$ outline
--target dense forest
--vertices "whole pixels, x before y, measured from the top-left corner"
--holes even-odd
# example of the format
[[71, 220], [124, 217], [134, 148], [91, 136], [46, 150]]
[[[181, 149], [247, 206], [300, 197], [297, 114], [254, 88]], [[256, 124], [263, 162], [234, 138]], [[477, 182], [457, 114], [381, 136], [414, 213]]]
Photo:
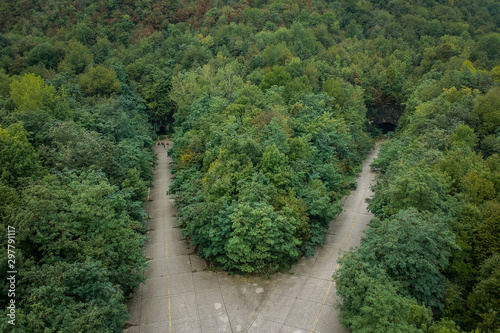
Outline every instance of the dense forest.
[[[360, 248], [345, 255], [342, 260], [342, 267], [336, 275], [338, 293], [344, 297], [341, 307], [343, 324], [352, 328], [354, 332], [462, 332], [500, 332], [500, 157], [500, 96], [498, 67], [488, 72], [488, 67], [477, 61], [464, 60], [459, 68], [450, 68], [442, 72], [434, 71], [424, 75], [406, 100], [406, 106], [394, 137], [383, 144], [379, 156], [371, 165], [382, 172], [374, 189], [375, 194], [369, 203], [369, 209], [378, 216], [372, 221]], [[441, 320], [432, 322], [433, 317]]]
[[[130, 0], [31, 1], [9, 0], [0, 2], [0, 248], [7, 254], [8, 225], [16, 229], [16, 327], [1, 320], [1, 332], [121, 332], [128, 315], [124, 297], [141, 283], [146, 260], [140, 249], [145, 241], [145, 205], [155, 156], [151, 148], [158, 133], [168, 133], [175, 145], [171, 150], [176, 180], [168, 191], [175, 196], [179, 223], [184, 234], [213, 268], [238, 273], [270, 274], [289, 267], [302, 255], [312, 255], [321, 243], [330, 220], [341, 210], [340, 198], [356, 186], [354, 179], [369, 148], [389, 129], [393, 129], [372, 166], [381, 172], [369, 208], [376, 215], [359, 249], [345, 253], [335, 276], [343, 325], [355, 332], [500, 332], [500, 2], [493, 0], [462, 1], [446, 0], [339, 1], [313, 0], [186, 1]], [[9, 304], [8, 284], [1, 284], [0, 303]], [[7, 267], [7, 256], [1, 256], [1, 267]], [[6, 282], [7, 270], [2, 269], [0, 276]]]

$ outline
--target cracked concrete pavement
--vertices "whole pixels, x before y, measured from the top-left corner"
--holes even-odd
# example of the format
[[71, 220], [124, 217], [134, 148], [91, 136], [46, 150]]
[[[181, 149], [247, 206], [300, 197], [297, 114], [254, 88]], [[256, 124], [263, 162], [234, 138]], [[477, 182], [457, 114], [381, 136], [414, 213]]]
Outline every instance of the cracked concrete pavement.
[[146, 281], [132, 296], [132, 301], [127, 304], [131, 317], [129, 321], [132, 326], [126, 329], [125, 333], [182, 332], [192, 333], [227, 332], [299, 333], [306, 332], [349, 332], [340, 325], [335, 305], [338, 299], [332, 277], [337, 267], [337, 261], [343, 250], [359, 245], [365, 229], [373, 216], [368, 211], [365, 199], [372, 195], [370, 188], [376, 174], [368, 167], [378, 153], [379, 144], [368, 155], [357, 181], [357, 188], [342, 200], [343, 211], [331, 222], [322, 246], [313, 257], [303, 258], [291, 268], [290, 272], [275, 274], [269, 279], [250, 276], [229, 275], [224, 272], [207, 271], [204, 261], [192, 253], [193, 249], [188, 246], [177, 226], [173, 197], [165, 194], [171, 182], [171, 160], [162, 146], [154, 146], [158, 156], [158, 164], [154, 170], [154, 181], [151, 191], [151, 200], [147, 209], [152, 219], [148, 222], [148, 234], [149, 240], [144, 249], [146, 257], [150, 258], [149, 268], [145, 273]]

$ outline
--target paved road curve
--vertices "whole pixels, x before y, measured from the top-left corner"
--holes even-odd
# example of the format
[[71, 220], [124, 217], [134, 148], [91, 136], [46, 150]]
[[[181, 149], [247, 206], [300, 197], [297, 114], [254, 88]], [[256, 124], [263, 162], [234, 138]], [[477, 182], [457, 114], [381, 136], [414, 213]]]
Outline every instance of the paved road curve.
[[357, 182], [357, 189], [343, 199], [343, 212], [332, 222], [325, 238], [323, 247], [318, 249], [314, 257], [301, 259], [291, 270], [289, 274], [277, 274], [268, 280], [255, 277], [229, 276], [225, 273], [205, 271], [205, 262], [192, 253], [193, 249], [189, 248], [178, 229], [172, 197], [164, 195], [171, 181], [171, 160], [162, 146], [154, 146], [160, 161], [154, 171], [154, 181], [151, 191], [152, 200], [148, 208], [151, 219], [148, 226], [151, 230], [148, 234], [150, 240], [144, 250], [151, 266], [146, 272], [146, 283], [139, 288], [128, 305], [132, 326], [124, 331], [128, 333], [179, 332], [195, 333], [202, 332], [260, 332], [264, 333], [347, 332], [338, 323], [338, 311], [334, 308], [338, 298], [331, 277], [337, 268], [337, 260], [344, 250], [359, 245], [364, 230], [372, 217], [364, 200], [371, 196], [370, 186], [375, 176], [369, 165], [378, 153], [378, 145], [369, 153]]

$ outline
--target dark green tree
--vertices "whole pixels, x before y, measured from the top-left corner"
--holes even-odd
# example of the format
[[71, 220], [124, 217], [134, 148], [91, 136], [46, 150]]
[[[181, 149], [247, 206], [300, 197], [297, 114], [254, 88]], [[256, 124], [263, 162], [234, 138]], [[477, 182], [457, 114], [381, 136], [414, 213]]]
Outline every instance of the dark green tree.
[[389, 219], [381, 221], [373, 220], [360, 249], [360, 254], [370, 265], [380, 267], [400, 286], [399, 293], [405, 296], [410, 296], [419, 302], [431, 307], [441, 307], [445, 280], [442, 270], [447, 266], [451, 251], [456, 247], [454, 234], [450, 231], [445, 218], [427, 213], [420, 213], [413, 209], [401, 211]]

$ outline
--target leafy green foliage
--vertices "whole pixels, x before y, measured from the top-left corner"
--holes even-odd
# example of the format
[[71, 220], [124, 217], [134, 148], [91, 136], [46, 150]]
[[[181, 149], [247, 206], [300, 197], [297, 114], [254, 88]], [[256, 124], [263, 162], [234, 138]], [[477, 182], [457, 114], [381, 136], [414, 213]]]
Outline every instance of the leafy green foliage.
[[[314, 112], [297, 112], [302, 106], [281, 98], [287, 90], [273, 83], [264, 93], [250, 82], [240, 83], [234, 76], [237, 69], [233, 63], [228, 63], [215, 73], [210, 62], [199, 76], [189, 75], [173, 80], [172, 94], [177, 101], [175, 145], [171, 152], [177, 177], [169, 192], [175, 194], [183, 234], [198, 246], [198, 253], [213, 263], [231, 271], [247, 273], [271, 273], [290, 266], [302, 253], [313, 256], [315, 247], [321, 243], [330, 221], [340, 210], [340, 195], [349, 188], [348, 182], [342, 182], [343, 177], [353, 175], [353, 168], [346, 165], [360, 162], [368, 144], [353, 139], [362, 133], [363, 108], [358, 119], [349, 128], [339, 114], [335, 119], [333, 109], [324, 103], [315, 103], [325, 95], [303, 95], [309, 109], [315, 108]], [[210, 81], [220, 77], [222, 90], [207, 87]], [[272, 74], [289, 75], [283, 67], [274, 67]], [[266, 99], [275, 108], [268, 110], [263, 108]], [[193, 95], [190, 103], [183, 91], [191, 91]], [[226, 84], [235, 82], [230, 94]]]
[[390, 215], [399, 210], [414, 207], [421, 211], [430, 211], [434, 212], [444, 208], [443, 203], [447, 200], [446, 179], [439, 174], [428, 169], [424, 169], [417, 167], [401, 169], [401, 172], [395, 172], [392, 177], [387, 179], [387, 186], [385, 183], [382, 191], [378, 191], [370, 203], [370, 208], [374, 211], [381, 212], [383, 211], [386, 215]]
[[33, 110], [37, 111], [46, 108], [54, 108], [56, 100], [55, 92], [56, 93], [54, 86], [46, 86], [43, 79], [39, 76], [35, 76], [34, 74], [25, 74], [19, 81], [15, 80], [10, 85], [11, 88], [10, 95], [16, 106], [16, 111], [21, 112], [29, 110]]
[[89, 49], [84, 45], [78, 41], [72, 39], [68, 44], [68, 49], [63, 60], [59, 64], [59, 71], [63, 72], [67, 72], [79, 74], [83, 72], [88, 65], [93, 61], [93, 55]]
[[[76, 331], [97, 332], [121, 332], [128, 315], [124, 304], [126, 295], [144, 280], [142, 274], [146, 264], [141, 248], [145, 240], [144, 214], [143, 206], [150, 181], [154, 155], [151, 149], [153, 135], [145, 113], [146, 107], [136, 91], [130, 88], [118, 63], [90, 68], [89, 72], [79, 76], [92, 62], [93, 55], [87, 47], [74, 41], [69, 42], [67, 50], [64, 43], [47, 39], [39, 43], [26, 38], [17, 45], [26, 58], [13, 65], [11, 73], [22, 72], [21, 76], [10, 76], [0, 69], [0, 223], [2, 251], [6, 252], [7, 225], [16, 226], [16, 265], [20, 280], [16, 292], [16, 332]], [[0, 330], [8, 332], [14, 328], [3, 321]], [[8, 302], [6, 289], [2, 287], [1, 302]], [[11, 52], [2, 48], [0, 58]], [[56, 73], [56, 66], [60, 60], [58, 69], [68, 73]], [[7, 277], [5, 270], [0, 276], [4, 281]], [[6, 257], [0, 261], [6, 265]]]
[[87, 175], [83, 174], [79, 177], [69, 175], [60, 181], [54, 176], [49, 176], [27, 188], [23, 193], [22, 207], [12, 221], [18, 229], [32, 231], [18, 236], [19, 240], [24, 246], [24, 253], [42, 263], [53, 263], [63, 258], [69, 261], [84, 261], [87, 257], [100, 262], [110, 270], [110, 281], [126, 290], [136, 287], [141, 279], [139, 274], [144, 264], [140, 249], [144, 239], [137, 232], [141, 226], [127, 215], [126, 206], [129, 199], [125, 194], [119, 192], [108, 183], [102, 175], [92, 173]]
[[435, 215], [419, 213], [415, 210], [402, 211], [388, 219], [381, 221], [373, 220], [361, 247], [360, 252], [364, 259], [373, 265], [378, 265], [385, 270], [389, 277], [398, 283], [401, 294], [411, 297], [428, 306], [438, 307], [441, 302], [445, 278], [441, 272], [447, 266], [451, 251], [455, 247], [454, 236], [449, 229], [446, 219]]
[[359, 252], [350, 251], [341, 258], [341, 269], [336, 272], [335, 278], [337, 291], [342, 297], [342, 302], [339, 306], [341, 311], [341, 323], [356, 332], [421, 332], [420, 327], [430, 323], [432, 315], [430, 309], [418, 304], [414, 299], [400, 295], [398, 286], [389, 278], [384, 270], [367, 262]]
[[488, 91], [488, 92], [485, 96], [478, 99], [476, 106], [473, 111], [473, 114], [477, 116], [479, 119], [480, 124], [478, 129], [480, 134], [485, 135], [493, 133], [500, 125], [500, 117], [498, 113], [498, 109], [500, 106], [500, 88], [496, 87]]
[[497, 305], [500, 300], [500, 256], [498, 252], [486, 260], [484, 262], [480, 269], [479, 282], [475, 287], [469, 298], [470, 307], [474, 314], [478, 317], [480, 322], [478, 326], [481, 330], [488, 331], [495, 331], [500, 325]]
[[252, 205], [245, 203], [237, 206], [234, 211], [229, 217], [232, 223], [232, 231], [226, 246], [227, 255], [229, 259], [228, 266], [243, 272], [250, 273], [260, 273], [273, 272], [280, 268], [291, 264], [297, 259], [300, 253], [297, 247], [301, 244], [295, 235], [297, 221], [292, 218], [288, 218], [279, 215], [274, 212], [273, 207], [264, 203], [257, 203]]
[[[408, 277], [401, 271], [380, 271], [378, 260], [393, 262], [392, 252], [380, 242], [384, 235], [373, 232], [372, 241], [387, 250], [387, 257], [379, 253], [355, 282], [375, 285], [369, 290], [359, 289], [360, 308], [348, 309], [356, 316], [344, 322], [355, 331], [414, 331], [445, 332], [496, 329], [488, 288], [493, 269], [480, 276], [480, 267], [498, 252], [498, 202], [500, 190], [500, 136], [498, 132], [499, 32], [499, 5], [494, 1], [316, 1], [207, 2], [139, 1], [131, 5], [120, 0], [100, 3], [0, 1], [0, 158], [2, 162], [0, 217], [3, 226], [20, 213], [23, 194], [49, 196], [40, 187], [44, 181], [58, 196], [55, 206], [48, 204], [45, 213], [54, 215], [65, 227], [83, 223], [80, 217], [63, 209], [92, 208], [63, 200], [66, 190], [68, 198], [80, 198], [73, 190], [58, 188], [69, 184], [83, 191], [105, 187], [107, 195], [95, 196], [117, 212], [106, 214], [106, 220], [137, 233], [142, 227], [144, 200], [153, 162], [151, 129], [172, 132], [175, 181], [170, 190], [175, 195], [182, 232], [197, 248], [200, 256], [229, 271], [269, 273], [289, 266], [301, 254], [311, 255], [321, 242], [330, 219], [341, 210], [339, 198], [355, 186], [353, 178], [371, 142], [366, 132], [377, 133], [378, 123], [398, 124], [395, 137], [385, 144], [373, 166], [382, 171], [370, 207], [393, 238], [407, 241], [429, 266], [427, 271], [412, 261], [414, 271], [428, 272], [430, 288], [419, 296], [400, 280], [408, 279], [421, 286], [426, 274]], [[63, 281], [49, 278], [48, 295], [32, 275], [25, 294], [47, 296], [42, 314], [34, 301], [19, 313], [19, 331], [63, 330], [80, 331], [120, 330], [124, 312], [119, 293], [95, 296], [114, 306], [116, 313], [103, 306], [102, 317], [88, 301], [83, 302], [65, 289]], [[58, 250], [80, 259], [59, 258], [64, 267], [45, 263], [35, 249], [24, 249], [38, 255], [39, 263], [27, 259], [23, 271], [50, 275], [66, 270], [78, 278], [81, 266], [89, 269], [100, 287], [122, 268], [92, 259], [88, 262], [74, 249]], [[435, 255], [424, 251], [411, 235], [384, 224], [388, 221], [440, 244]], [[460, 248], [451, 246], [450, 264], [446, 267], [448, 236], [443, 225], [450, 227]], [[428, 321], [428, 310], [417, 303], [417, 299], [433, 305], [435, 322]], [[142, 263], [142, 257], [132, 256], [129, 263]], [[441, 236], [426, 235], [423, 225]], [[75, 244], [79, 239], [67, 239], [67, 245]], [[110, 242], [122, 243], [103, 233]], [[44, 319], [54, 314], [55, 322]]]
[[102, 66], [98, 65], [97, 67], [91, 67], [88, 72], [84, 75], [80, 77], [79, 84], [80, 88], [85, 95], [99, 95], [108, 96], [114, 93], [119, 93], [121, 89], [121, 83], [117, 79], [116, 72], [110, 69], [108, 69]]
[[263, 91], [267, 90], [273, 86], [284, 86], [291, 78], [290, 74], [286, 72], [284, 68], [281, 66], [274, 66], [270, 72], [264, 75], [262, 82], [260, 83], [260, 87]]
[[23, 178], [35, 177], [42, 174], [43, 171], [36, 152], [28, 141], [27, 134], [22, 125], [22, 123], [16, 123], [3, 130], [0, 126], [0, 152], [1, 174], [0, 179], [8, 184], [16, 186], [21, 182]]
[[[495, 108], [496, 87], [491, 79], [495, 72], [478, 71], [469, 60], [456, 62], [460, 70], [450, 68], [443, 71], [443, 75], [434, 80], [422, 79], [410, 98], [397, 135], [382, 146], [379, 157], [371, 165], [383, 172], [374, 188], [375, 194], [368, 207], [380, 217], [372, 221], [371, 227], [358, 252], [360, 257], [369, 262], [371, 267], [380, 267], [401, 288], [397, 292], [440, 310], [435, 310], [436, 321], [428, 328], [428, 332], [459, 332], [463, 329], [492, 332], [498, 329], [496, 307], [488, 300], [496, 296], [485, 291], [496, 280], [494, 265], [498, 250], [498, 210], [499, 170], [498, 155], [494, 154]], [[417, 240], [423, 232], [432, 233], [424, 236], [422, 245], [406, 238], [404, 248], [398, 248], [396, 240], [411, 234]], [[418, 228], [400, 225], [406, 218]], [[485, 85], [480, 93], [477, 84], [482, 79]], [[396, 263], [400, 254], [402, 266]], [[391, 256], [393, 249], [396, 256]]]
[[63, 328], [68, 331], [79, 330], [83, 329], [88, 332], [102, 332], [100, 328], [105, 328], [111, 332], [120, 332], [123, 328], [123, 322], [127, 319], [128, 315], [126, 307], [123, 303], [124, 299], [123, 291], [115, 284], [111, 283], [108, 270], [103, 267], [99, 261], [88, 260], [71, 264], [63, 262], [59, 262], [52, 265], [42, 265], [27, 272], [20, 283], [32, 285], [25, 297], [25, 303], [21, 305], [26, 316], [16, 323], [16, 326], [25, 327], [28, 332], [42, 332], [48, 330], [59, 330]]

